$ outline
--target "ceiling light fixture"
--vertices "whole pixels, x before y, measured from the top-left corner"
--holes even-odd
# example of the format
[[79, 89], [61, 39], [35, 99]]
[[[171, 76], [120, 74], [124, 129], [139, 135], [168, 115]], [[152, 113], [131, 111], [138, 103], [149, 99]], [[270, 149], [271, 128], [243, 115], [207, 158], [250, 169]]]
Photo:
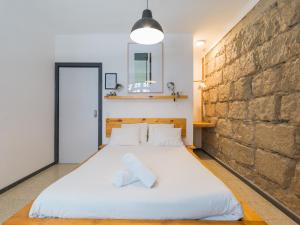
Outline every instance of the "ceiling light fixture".
[[148, 8], [148, 0], [147, 1], [147, 9], [143, 10], [142, 18], [135, 23], [131, 31], [130, 37], [134, 42], [145, 45], [149, 45], [156, 44], [160, 42], [164, 39], [164, 35], [163, 30], [161, 26], [157, 21], [152, 18], [152, 12]]
[[195, 47], [203, 47], [205, 45], [206, 41], [204, 40], [197, 40], [195, 45], [197, 46]]

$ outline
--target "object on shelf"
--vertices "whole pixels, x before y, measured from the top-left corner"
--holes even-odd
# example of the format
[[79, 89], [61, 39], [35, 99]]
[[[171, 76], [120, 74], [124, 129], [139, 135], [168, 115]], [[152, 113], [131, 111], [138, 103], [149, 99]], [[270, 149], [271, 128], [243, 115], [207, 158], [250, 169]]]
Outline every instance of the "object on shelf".
[[178, 91], [176, 93], [176, 86], [174, 82], [168, 82], [167, 85], [167, 87], [171, 93], [172, 96], [174, 96], [173, 99], [175, 103], [176, 99], [181, 98], [179, 97], [183, 94], [182, 93]]
[[118, 83], [117, 82], [116, 89], [118, 92], [122, 90], [124, 86], [122, 84]]
[[107, 93], [105, 97], [109, 97], [114, 96], [114, 97], [118, 95], [117, 94], [115, 91], [109, 91], [111, 92]]

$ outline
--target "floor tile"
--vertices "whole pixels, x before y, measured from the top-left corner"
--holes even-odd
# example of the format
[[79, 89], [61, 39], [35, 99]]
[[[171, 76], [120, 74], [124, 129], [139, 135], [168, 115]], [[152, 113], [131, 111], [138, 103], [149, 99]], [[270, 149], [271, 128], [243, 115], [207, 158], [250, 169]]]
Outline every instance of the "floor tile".
[[297, 223], [296, 223], [291, 220], [290, 221], [288, 220], [282, 219], [284, 220], [266, 220], [266, 222], [270, 225], [297, 225]]
[[31, 178], [13, 188], [6, 192], [0, 195], [0, 225], [4, 221], [36, 198], [40, 192], [52, 183], [61, 177], [72, 171], [72, 170], [78, 166], [77, 164], [61, 164], [50, 167], [50, 168]]

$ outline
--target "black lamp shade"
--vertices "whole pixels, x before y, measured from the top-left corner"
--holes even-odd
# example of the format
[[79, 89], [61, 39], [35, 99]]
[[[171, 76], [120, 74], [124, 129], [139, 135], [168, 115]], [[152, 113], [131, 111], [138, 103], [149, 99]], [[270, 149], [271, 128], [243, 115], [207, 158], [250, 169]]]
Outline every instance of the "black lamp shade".
[[152, 14], [151, 10], [147, 9], [143, 10], [143, 14], [142, 18], [135, 23], [131, 31], [131, 35], [130, 36], [132, 40], [138, 43], [147, 45], [154, 44], [161, 42], [163, 40], [164, 36], [163, 30], [161, 26], [157, 21], [152, 18]]

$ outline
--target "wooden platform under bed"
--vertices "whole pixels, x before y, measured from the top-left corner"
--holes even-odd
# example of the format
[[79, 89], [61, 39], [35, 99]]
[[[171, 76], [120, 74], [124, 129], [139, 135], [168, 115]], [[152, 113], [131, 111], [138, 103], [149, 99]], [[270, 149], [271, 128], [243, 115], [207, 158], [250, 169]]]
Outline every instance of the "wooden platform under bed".
[[[22, 209], [13, 216], [6, 221], [3, 225], [105, 225], [167, 225], [267, 225], [259, 215], [251, 209], [247, 203], [239, 196], [235, 194], [235, 195], [240, 202], [243, 208], [244, 212], [244, 218], [240, 221], [218, 221], [184, 220], [122, 220], [98, 219], [47, 219], [28, 218], [29, 211], [31, 207], [31, 203]], [[193, 153], [192, 149], [188, 147], [187, 150], [197, 158], [201, 163], [201, 161], [195, 153]], [[206, 165], [203, 163], [204, 167]]]
[[[217, 221], [195, 220], [126, 220], [104, 219], [69, 219], [47, 218], [43, 219], [37, 218], [30, 218], [28, 217], [32, 202], [29, 204], [3, 223], [3, 225], [267, 225], [259, 215], [251, 209], [247, 203], [241, 197], [234, 193], [236, 197], [242, 205], [244, 212], [244, 218], [239, 221]], [[183, 138], [186, 134], [186, 120], [181, 118], [174, 118], [170, 119], [160, 118], [136, 118], [134, 119], [124, 118], [112, 119], [106, 119], [106, 135], [110, 136], [112, 127], [120, 127], [122, 123], [135, 123], [139, 122], [150, 123], [171, 123], [175, 124], [175, 127], [181, 127], [183, 130]], [[198, 160], [206, 167], [205, 162], [200, 159], [193, 151], [193, 146], [187, 146], [187, 150]]]
[[268, 225], [262, 219], [245, 204], [243, 204], [244, 209], [245, 213], [245, 218], [240, 221], [212, 221], [190, 220], [130, 220], [120, 220], [98, 219], [48, 219], [44, 219], [28, 218], [28, 214], [31, 206], [31, 204], [29, 204], [6, 221], [2, 225]]

